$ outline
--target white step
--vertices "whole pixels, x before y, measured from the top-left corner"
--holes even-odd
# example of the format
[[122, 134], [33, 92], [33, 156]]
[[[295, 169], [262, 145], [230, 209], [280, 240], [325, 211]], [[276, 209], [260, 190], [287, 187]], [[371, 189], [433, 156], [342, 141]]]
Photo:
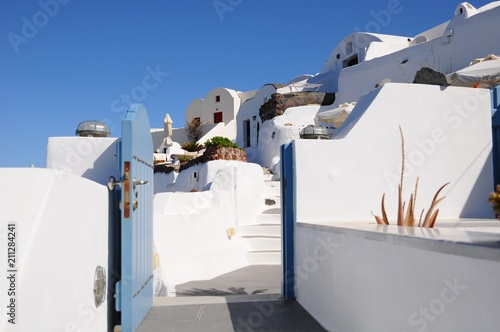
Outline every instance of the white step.
[[260, 237], [250, 236], [244, 236], [243, 238], [249, 246], [251, 251], [281, 251], [281, 238], [275, 237], [266, 237], [258, 236]]
[[279, 214], [261, 214], [256, 216], [256, 220], [257, 224], [263, 224], [281, 225], [281, 215]]
[[273, 177], [273, 174], [269, 173], [267, 174], [263, 174], [263, 178], [265, 182], [271, 181]]
[[246, 257], [249, 264], [252, 265], [277, 265], [281, 264], [281, 251], [253, 251], [255, 252], [250, 252], [246, 253]]
[[268, 236], [281, 237], [281, 224], [260, 224], [256, 225], [245, 225], [237, 227], [236, 234], [242, 236]]

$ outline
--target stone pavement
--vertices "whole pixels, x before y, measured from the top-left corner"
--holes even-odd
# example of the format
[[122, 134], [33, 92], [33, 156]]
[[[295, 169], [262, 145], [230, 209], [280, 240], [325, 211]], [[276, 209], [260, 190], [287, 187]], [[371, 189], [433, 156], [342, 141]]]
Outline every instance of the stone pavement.
[[155, 297], [153, 306], [137, 331], [144, 332], [169, 331], [201, 331], [206, 332], [215, 331], [219, 332], [230, 331], [326, 331], [302, 307], [297, 301], [284, 301], [281, 296], [281, 265], [257, 265], [247, 267], [207, 281], [194, 281], [176, 287], [177, 297]]

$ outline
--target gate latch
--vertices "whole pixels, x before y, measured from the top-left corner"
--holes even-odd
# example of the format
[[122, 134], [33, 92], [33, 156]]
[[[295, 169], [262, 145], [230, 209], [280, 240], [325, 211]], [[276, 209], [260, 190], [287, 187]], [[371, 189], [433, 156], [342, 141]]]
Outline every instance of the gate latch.
[[133, 183], [134, 190], [136, 186], [139, 185], [144, 185], [148, 184], [148, 181], [144, 180], [137, 180], [134, 176]]

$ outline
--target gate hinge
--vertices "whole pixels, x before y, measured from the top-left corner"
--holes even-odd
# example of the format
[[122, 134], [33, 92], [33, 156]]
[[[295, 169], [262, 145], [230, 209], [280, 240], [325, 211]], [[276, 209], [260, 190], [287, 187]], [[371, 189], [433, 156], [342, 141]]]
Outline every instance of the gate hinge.
[[115, 307], [116, 311], [120, 312], [121, 310], [121, 281], [119, 281], [116, 283], [115, 290]]

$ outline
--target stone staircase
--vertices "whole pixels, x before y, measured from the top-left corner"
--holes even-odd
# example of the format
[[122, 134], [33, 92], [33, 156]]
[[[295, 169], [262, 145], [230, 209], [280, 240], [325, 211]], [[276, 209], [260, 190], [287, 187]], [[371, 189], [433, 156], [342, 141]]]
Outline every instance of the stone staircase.
[[277, 265], [281, 264], [281, 211], [280, 188], [280, 181], [272, 181], [272, 174], [265, 174], [265, 181], [266, 191], [264, 197], [266, 207], [260, 214], [256, 216], [256, 224], [239, 226], [237, 232], [248, 244], [249, 250], [246, 254], [247, 261], [251, 265]]

